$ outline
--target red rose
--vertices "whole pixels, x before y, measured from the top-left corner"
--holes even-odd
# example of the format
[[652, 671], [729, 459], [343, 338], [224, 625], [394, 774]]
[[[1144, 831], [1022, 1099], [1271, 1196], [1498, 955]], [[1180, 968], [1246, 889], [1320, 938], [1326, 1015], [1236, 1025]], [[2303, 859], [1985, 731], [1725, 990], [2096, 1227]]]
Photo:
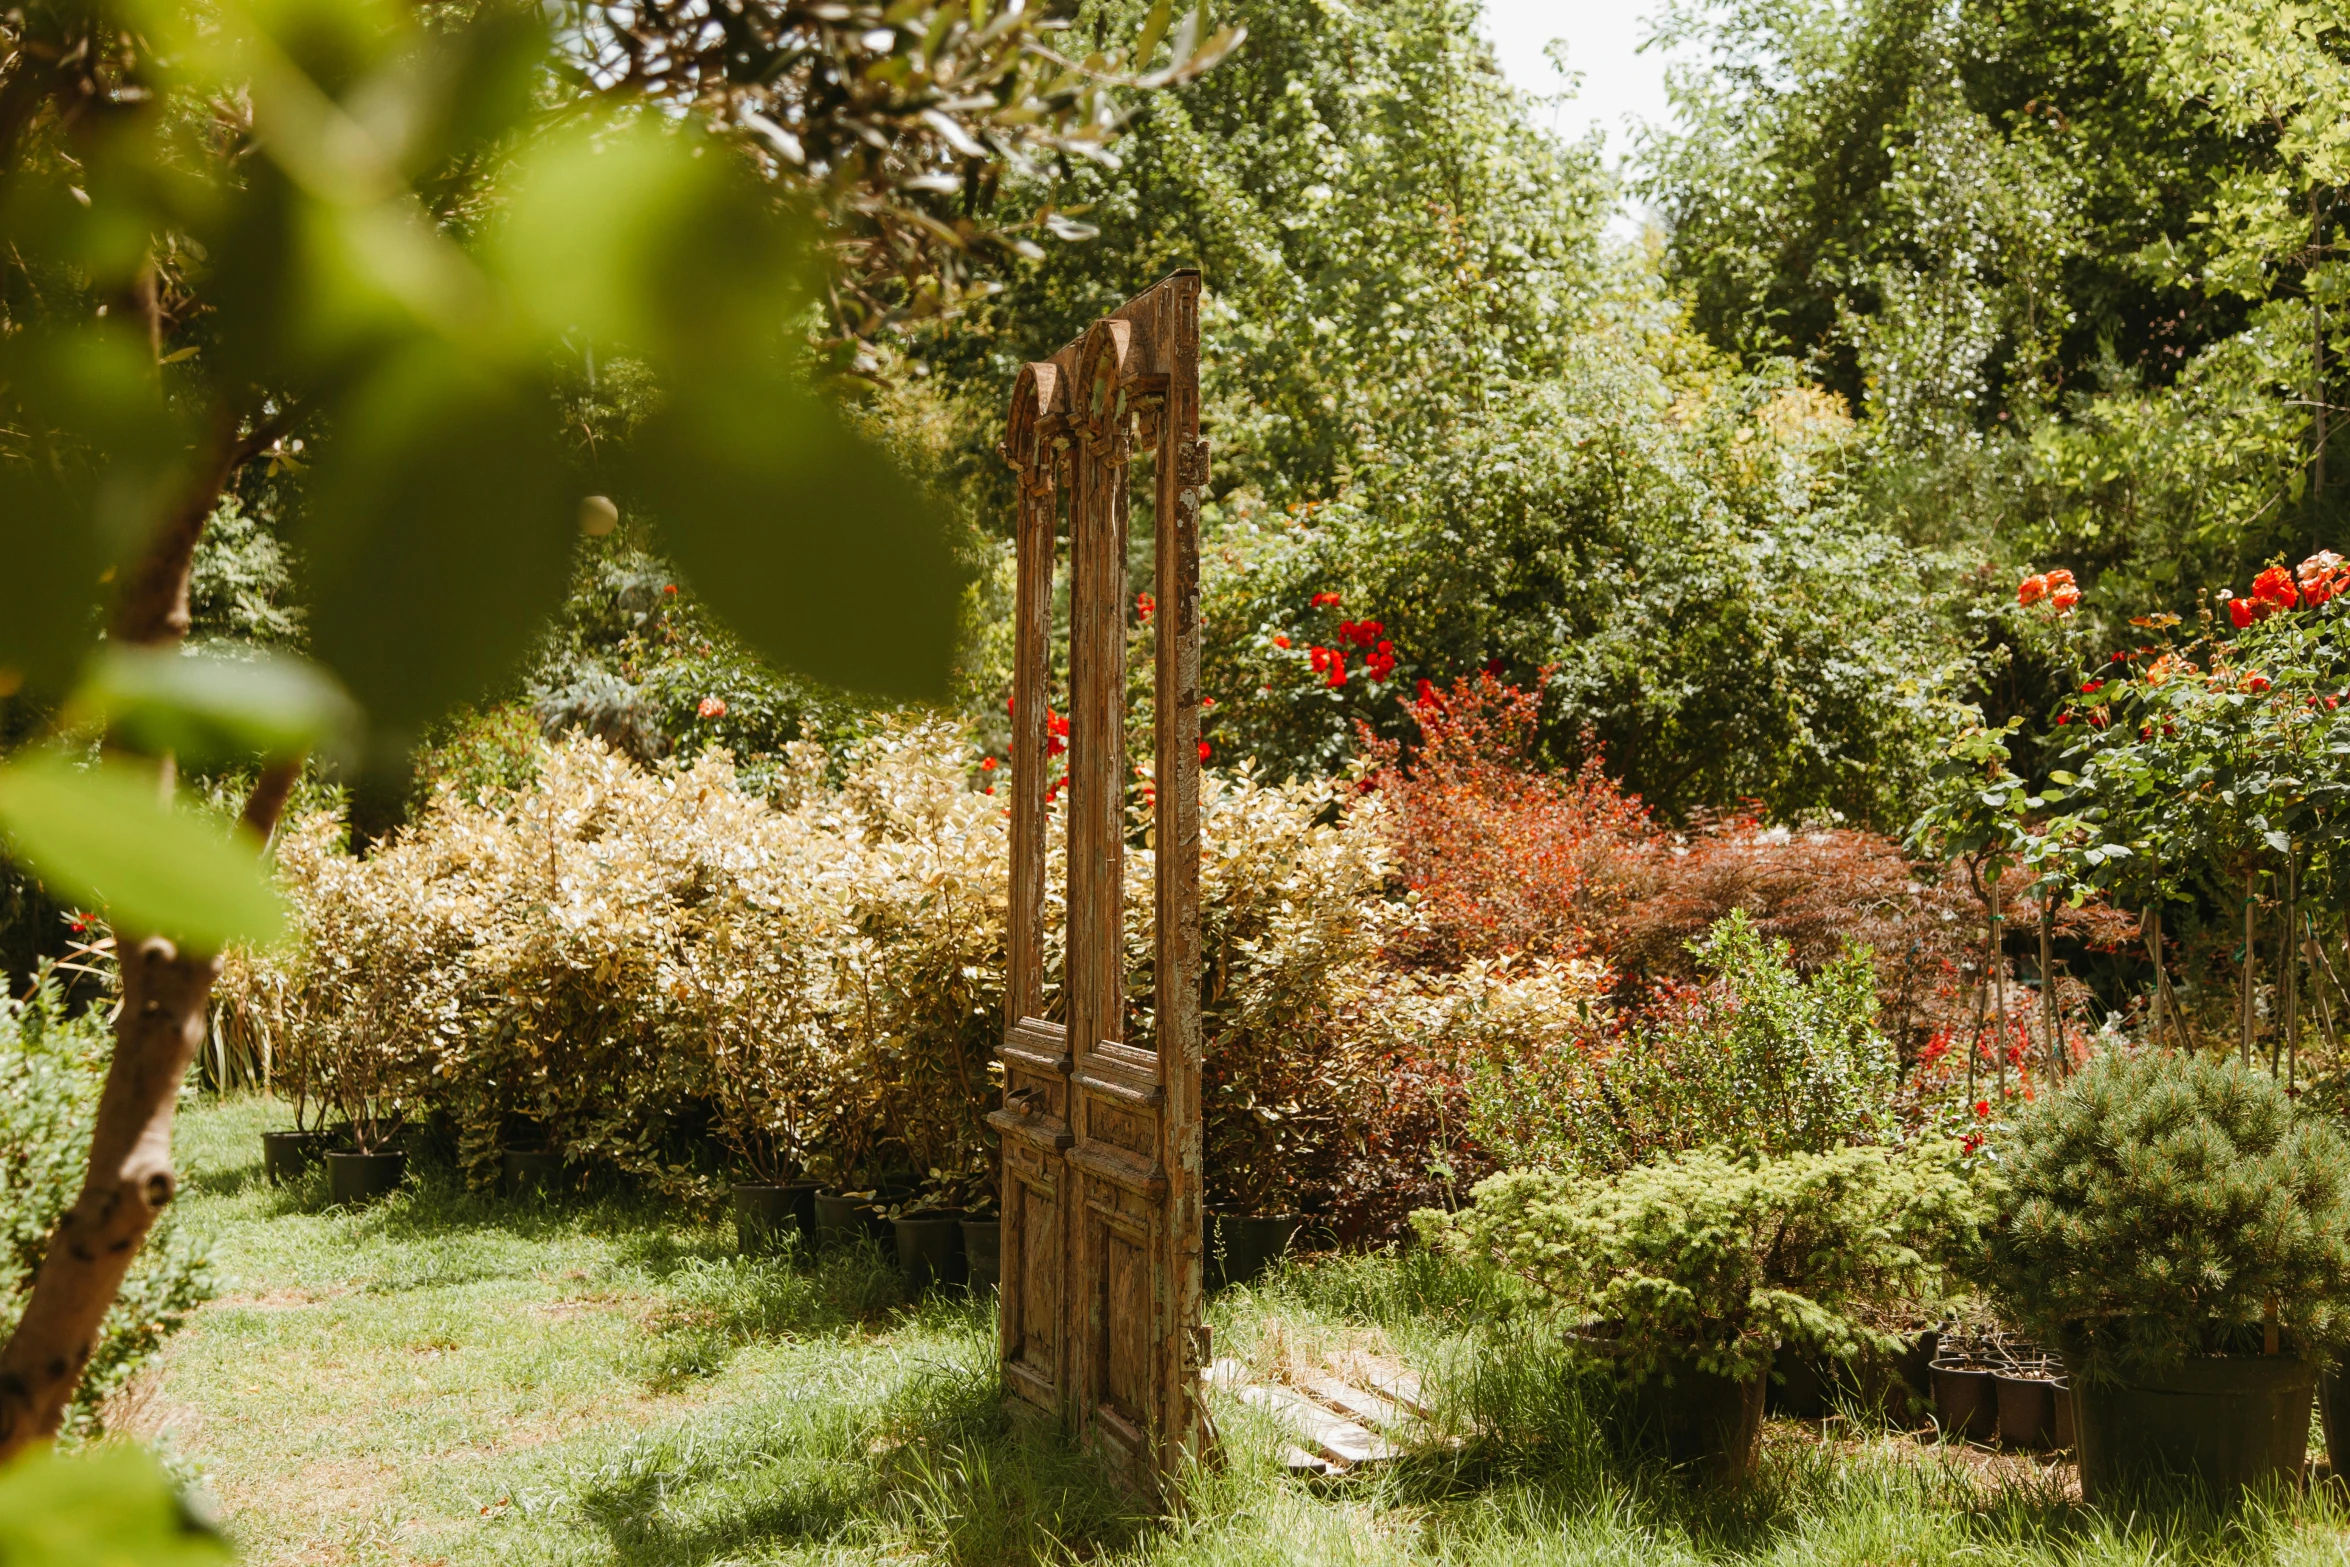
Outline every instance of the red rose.
[[1275, 634], [1271, 640], [1275, 647], [1286, 650], [1291, 646], [1290, 638], [1284, 634]]
[[2272, 566], [2262, 571], [2254, 580], [2252, 591], [2254, 599], [2281, 609], [2291, 609], [2299, 603], [2299, 594], [2292, 577], [2281, 567]]
[[996, 770], [999, 764], [997, 758], [988, 755], [982, 759], [978, 766], [984, 771], [991, 771]]
[[1200, 761], [1204, 763], [1211, 759], [1212, 753], [1211, 743], [1203, 738], [1198, 744], [1198, 756]]
[[2237, 630], [2250, 628], [2254, 618], [2252, 602], [2244, 599], [2229, 599], [2228, 610], [2231, 622]]

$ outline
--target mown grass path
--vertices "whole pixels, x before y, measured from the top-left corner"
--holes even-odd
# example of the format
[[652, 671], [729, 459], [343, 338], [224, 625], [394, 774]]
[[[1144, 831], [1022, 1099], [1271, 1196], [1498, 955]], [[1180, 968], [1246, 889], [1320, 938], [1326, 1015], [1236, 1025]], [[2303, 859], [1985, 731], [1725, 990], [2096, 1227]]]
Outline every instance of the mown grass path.
[[1293, 1271], [1270, 1288], [1218, 1301], [1217, 1347], [1273, 1374], [1354, 1344], [1399, 1351], [1429, 1371], [1463, 1440], [1374, 1479], [1311, 1487], [1278, 1471], [1275, 1434], [1238, 1406], [1218, 1404], [1224, 1461], [1198, 1475], [1180, 1516], [1152, 1518], [1049, 1434], [1006, 1419], [993, 1386], [992, 1320], [965, 1304], [903, 1305], [879, 1258], [844, 1254], [805, 1264], [737, 1258], [730, 1228], [641, 1202], [516, 1205], [467, 1194], [432, 1170], [394, 1201], [357, 1214], [328, 1210], [319, 1184], [279, 1191], [261, 1182], [257, 1132], [283, 1114], [253, 1100], [192, 1105], [180, 1123], [186, 1223], [209, 1242], [222, 1289], [115, 1411], [117, 1428], [158, 1440], [212, 1495], [249, 1561], [262, 1564], [1030, 1563], [1075, 1559], [1190, 1564], [1828, 1563], [2327, 1563], [2350, 1560], [2350, 1510], [2336, 1493], [2289, 1497], [2224, 1516], [2173, 1505], [2110, 1519], [2066, 1501], [2061, 1467], [1993, 1465], [1903, 1440], [1775, 1425], [1765, 1482], [1738, 1498], [1704, 1494], [1610, 1455], [1549, 1343], [1427, 1265], [1377, 1258]]

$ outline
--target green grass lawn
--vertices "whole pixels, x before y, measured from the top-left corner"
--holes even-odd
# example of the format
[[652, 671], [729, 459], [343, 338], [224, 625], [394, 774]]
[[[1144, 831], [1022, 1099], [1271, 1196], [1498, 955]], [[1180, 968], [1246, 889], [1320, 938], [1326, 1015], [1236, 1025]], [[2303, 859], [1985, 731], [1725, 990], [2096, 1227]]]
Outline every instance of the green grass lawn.
[[789, 1562], [1606, 1563], [2342, 1562], [2350, 1552], [2350, 1508], [2329, 1490], [2219, 1514], [2174, 1504], [2109, 1517], [2067, 1502], [2064, 1469], [1834, 1429], [1774, 1424], [1764, 1482], [1730, 1498], [1609, 1456], [1571, 1376], [1538, 1336], [1525, 1339], [1426, 1261], [1369, 1258], [1292, 1269], [1263, 1290], [1228, 1293], [1213, 1312], [1217, 1348], [1272, 1374], [1353, 1346], [1397, 1353], [1422, 1369], [1462, 1440], [1373, 1478], [1309, 1484], [1279, 1470], [1277, 1433], [1219, 1394], [1220, 1462], [1197, 1473], [1177, 1514], [1151, 1517], [1049, 1433], [1006, 1417], [994, 1386], [992, 1317], [962, 1303], [905, 1307], [878, 1257], [839, 1254], [808, 1263], [737, 1258], [730, 1229], [657, 1205], [611, 1201], [539, 1208], [473, 1197], [433, 1170], [391, 1203], [359, 1213], [328, 1211], [320, 1185], [278, 1191], [260, 1180], [257, 1131], [283, 1117], [265, 1104], [196, 1104], [181, 1120], [185, 1225], [209, 1242], [222, 1289], [114, 1410], [116, 1428], [153, 1439], [208, 1490], [248, 1560], [260, 1563], [708, 1564]]

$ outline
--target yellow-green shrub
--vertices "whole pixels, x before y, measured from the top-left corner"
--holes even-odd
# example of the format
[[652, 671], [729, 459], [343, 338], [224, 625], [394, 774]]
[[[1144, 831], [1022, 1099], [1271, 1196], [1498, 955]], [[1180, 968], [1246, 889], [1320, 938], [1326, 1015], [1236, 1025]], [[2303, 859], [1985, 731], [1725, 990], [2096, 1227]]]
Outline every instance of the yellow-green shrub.
[[[649, 770], [585, 738], [547, 747], [523, 782], [470, 794], [442, 787], [409, 828], [357, 859], [331, 815], [296, 822], [279, 853], [300, 939], [279, 956], [240, 956], [226, 985], [234, 1006], [322, 1074], [371, 1073], [391, 1112], [446, 1111], [469, 1167], [482, 1174], [516, 1121], [534, 1123], [578, 1164], [622, 1170], [677, 1192], [707, 1190], [717, 1171], [691, 1162], [687, 1134], [708, 1123], [750, 1174], [847, 1180], [909, 1169], [942, 1195], [972, 1195], [992, 1182], [995, 1152], [983, 1118], [999, 1096], [1009, 849], [1003, 797], [982, 792], [976, 754], [953, 725], [931, 720], [885, 730], [837, 758], [797, 745], [768, 796], [745, 793], [721, 752]], [[1525, 1047], [1571, 1005], [1589, 1006], [1596, 967], [1476, 965], [1458, 975], [1393, 972], [1378, 954], [1403, 905], [1393, 898], [1374, 796], [1349, 799], [1327, 783], [1271, 785], [1244, 768], [1203, 784], [1203, 1011], [1211, 1197], [1219, 1201], [1377, 1202], [1363, 1188], [1425, 1183], [1426, 1154], [1394, 1129], [1422, 1110], [1428, 1082], [1457, 1083], [1461, 1052]], [[1131, 817], [1125, 934], [1135, 1041], [1152, 1041], [1153, 854], [1140, 808]], [[1046, 1011], [1058, 1016], [1067, 857], [1058, 812], [1048, 826]]]

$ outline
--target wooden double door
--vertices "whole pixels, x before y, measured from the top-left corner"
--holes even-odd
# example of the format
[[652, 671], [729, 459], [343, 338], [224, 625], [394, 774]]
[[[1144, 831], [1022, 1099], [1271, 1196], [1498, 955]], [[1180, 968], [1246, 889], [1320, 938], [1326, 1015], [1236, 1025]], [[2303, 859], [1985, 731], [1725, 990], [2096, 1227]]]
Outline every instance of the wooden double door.
[[[1198, 518], [1207, 480], [1207, 449], [1199, 434], [1199, 274], [1183, 270], [1138, 296], [1048, 360], [1024, 366], [1016, 382], [1003, 452], [1020, 477], [1011, 789], [1011, 908], [1003, 1105], [989, 1116], [1002, 1138], [1003, 1247], [1001, 1351], [1008, 1390], [1054, 1416], [1146, 1486], [1166, 1475], [1203, 1432], [1197, 1382], [1208, 1352], [1201, 1317]], [[1148, 801], [1154, 907], [1149, 1039], [1132, 1041], [1124, 937], [1129, 785]], [[1067, 853], [1065, 952], [1058, 1006], [1046, 1004], [1046, 908], [1049, 811], [1065, 775]], [[1128, 644], [1136, 625], [1146, 626], [1153, 664], [1151, 761], [1139, 770], [1128, 753]], [[1068, 542], [1068, 707], [1065, 737], [1049, 708], [1055, 574], [1062, 537]], [[1129, 508], [1137, 456], [1150, 463], [1154, 563], [1147, 584], [1129, 582]]]

